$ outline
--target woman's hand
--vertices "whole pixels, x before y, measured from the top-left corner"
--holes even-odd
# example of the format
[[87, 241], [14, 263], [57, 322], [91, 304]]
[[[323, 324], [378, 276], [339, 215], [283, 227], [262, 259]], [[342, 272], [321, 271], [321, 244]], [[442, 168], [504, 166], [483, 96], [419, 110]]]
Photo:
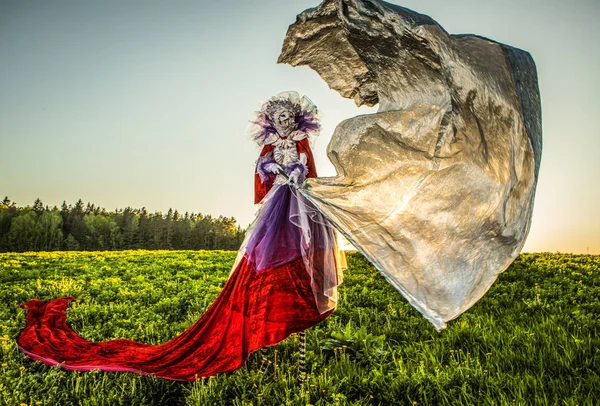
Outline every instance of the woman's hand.
[[278, 174], [282, 172], [283, 168], [278, 164], [269, 156], [265, 156], [260, 158], [257, 164], [257, 171], [263, 183], [269, 178], [271, 173]]
[[289, 178], [289, 183], [296, 187], [298, 187], [300, 182], [299, 181], [300, 172], [295, 170], [291, 173], [290, 174], [288, 180]]
[[265, 167], [266, 171], [276, 174], [282, 173], [283, 171], [283, 169], [278, 163], [274, 162], [272, 163], [266, 164]]
[[288, 166], [288, 170], [292, 169], [291, 170], [288, 177], [288, 182], [297, 188], [304, 183], [308, 171], [306, 165], [299, 161], [289, 167]]

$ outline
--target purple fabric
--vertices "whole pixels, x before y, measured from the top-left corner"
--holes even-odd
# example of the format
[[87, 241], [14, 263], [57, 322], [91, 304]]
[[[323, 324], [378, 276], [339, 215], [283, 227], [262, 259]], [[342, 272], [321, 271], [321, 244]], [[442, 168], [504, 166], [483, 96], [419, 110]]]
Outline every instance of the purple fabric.
[[291, 174], [294, 170], [298, 169], [301, 174], [307, 175], [308, 173], [308, 167], [301, 162], [299, 161], [291, 164], [287, 165], [285, 169], [287, 174]]
[[259, 142], [260, 145], [263, 145], [266, 139], [272, 134], [276, 134], [277, 132], [272, 121], [268, 115], [263, 112], [258, 116], [256, 120], [251, 122], [261, 127], [261, 131], [255, 135], [255, 140]]
[[260, 177], [262, 182], [266, 182], [269, 177], [270, 171], [267, 170], [267, 165], [271, 164], [275, 162], [270, 155], [266, 155], [264, 156], [259, 158], [257, 165], [257, 173], [258, 173]]
[[308, 170], [307, 166], [303, 164], [304, 163], [298, 161], [289, 165], [285, 168], [286, 174], [291, 175], [294, 171], [298, 171], [299, 175], [297, 179], [298, 184], [302, 184], [306, 178], [307, 173], [308, 175]]
[[313, 114], [307, 111], [303, 111], [295, 116], [295, 120], [297, 124], [297, 130], [299, 130], [308, 133], [316, 131], [320, 129], [320, 125]]
[[[302, 257], [302, 251], [306, 252], [310, 247], [302, 247], [302, 230], [299, 224], [295, 224], [294, 219], [301, 217], [300, 210], [309, 211], [309, 225], [312, 249], [327, 250], [334, 239], [334, 232], [329, 224], [316, 208], [291, 186], [285, 184], [277, 186], [274, 193], [261, 209], [254, 229], [251, 236], [246, 245], [246, 258], [254, 267], [257, 272], [280, 266], [293, 260]], [[300, 202], [294, 200], [300, 199]]]

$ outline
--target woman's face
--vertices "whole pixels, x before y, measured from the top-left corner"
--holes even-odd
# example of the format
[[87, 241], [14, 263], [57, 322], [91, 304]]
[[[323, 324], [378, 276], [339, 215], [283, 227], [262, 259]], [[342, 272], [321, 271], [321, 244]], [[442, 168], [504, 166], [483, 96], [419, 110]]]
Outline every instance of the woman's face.
[[278, 118], [279, 122], [279, 124], [283, 127], [288, 127], [291, 119], [291, 115], [289, 111], [283, 111]]
[[287, 136], [292, 128], [294, 124], [293, 115], [289, 110], [283, 110], [277, 115], [276, 119], [276, 123], [279, 128], [277, 129], [281, 131], [281, 136]]

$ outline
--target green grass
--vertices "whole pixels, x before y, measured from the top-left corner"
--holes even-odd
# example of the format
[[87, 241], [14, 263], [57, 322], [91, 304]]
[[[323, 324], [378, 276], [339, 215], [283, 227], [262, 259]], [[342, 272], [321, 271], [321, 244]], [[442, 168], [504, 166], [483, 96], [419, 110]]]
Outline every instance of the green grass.
[[1, 337], [0, 404], [15, 405], [252, 405], [369, 405], [494, 405], [510, 404], [527, 405], [591, 405], [600, 403], [600, 256], [557, 254], [522, 254], [478, 303], [439, 333], [400, 296], [360, 254], [348, 256], [349, 268], [340, 289], [340, 306], [325, 322], [307, 331], [307, 363], [309, 372], [303, 388], [296, 384], [298, 353], [295, 335], [263, 353], [255, 352], [240, 370], [202, 381], [178, 382], [130, 373], [66, 371], [33, 361], [18, 351], [15, 340], [25, 323], [25, 310], [17, 306], [33, 298], [45, 300], [70, 294], [78, 299], [68, 311], [68, 324], [85, 338], [96, 342], [122, 337], [158, 345], [179, 334], [196, 321], [221, 290], [237, 253], [222, 251], [121, 251], [0, 254], [0, 333]]

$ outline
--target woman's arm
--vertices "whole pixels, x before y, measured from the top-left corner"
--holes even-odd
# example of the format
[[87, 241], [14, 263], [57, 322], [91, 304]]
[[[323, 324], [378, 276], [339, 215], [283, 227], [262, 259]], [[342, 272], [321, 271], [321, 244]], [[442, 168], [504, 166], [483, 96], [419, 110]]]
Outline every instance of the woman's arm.
[[263, 147], [256, 165], [254, 184], [255, 185], [254, 202], [256, 204], [260, 203], [273, 185], [275, 174], [269, 169], [268, 164], [275, 163], [272, 157], [273, 146], [269, 144]]

